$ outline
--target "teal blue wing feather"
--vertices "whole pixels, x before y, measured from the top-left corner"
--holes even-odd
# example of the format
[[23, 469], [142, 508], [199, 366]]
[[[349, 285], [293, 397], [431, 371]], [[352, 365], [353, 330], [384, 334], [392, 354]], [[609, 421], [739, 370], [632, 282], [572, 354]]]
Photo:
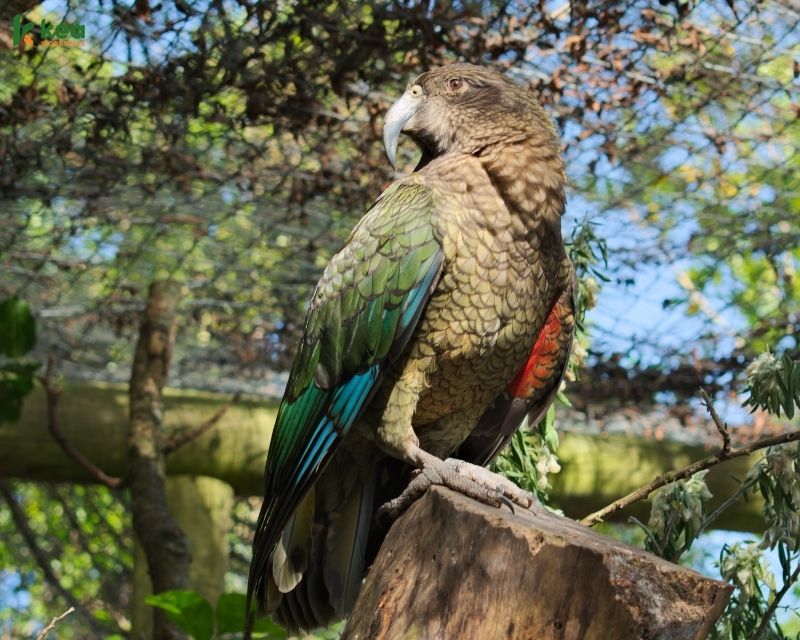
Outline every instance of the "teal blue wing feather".
[[288, 520], [328, 462], [339, 443], [364, 410], [380, 384], [387, 364], [401, 353], [409, 339], [438, 280], [443, 260], [442, 249], [434, 236], [432, 223], [433, 203], [431, 194], [426, 187], [399, 183], [387, 190], [358, 224], [344, 248], [330, 261], [315, 291], [306, 320], [304, 335], [296, 356], [271, 439], [265, 475], [265, 497], [256, 527], [248, 588], [248, 611], [254, 597], [259, 608], [264, 608], [271, 554]]

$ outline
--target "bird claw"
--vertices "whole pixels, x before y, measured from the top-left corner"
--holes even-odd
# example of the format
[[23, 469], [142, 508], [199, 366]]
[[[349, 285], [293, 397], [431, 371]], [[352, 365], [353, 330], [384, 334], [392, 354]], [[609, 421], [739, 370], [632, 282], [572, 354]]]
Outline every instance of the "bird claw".
[[427, 465], [414, 472], [412, 479], [404, 491], [396, 498], [382, 505], [377, 512], [379, 522], [391, 521], [400, 516], [404, 511], [433, 485], [444, 486], [484, 504], [500, 508], [504, 505], [508, 507], [512, 513], [516, 513], [515, 505], [528, 510], [538, 502], [534, 495], [517, 487], [513, 482], [486, 469], [460, 460], [450, 458]]
[[500, 502], [504, 505], [508, 507], [512, 514], [516, 514], [514, 504], [507, 496], [498, 490], [498, 498]]

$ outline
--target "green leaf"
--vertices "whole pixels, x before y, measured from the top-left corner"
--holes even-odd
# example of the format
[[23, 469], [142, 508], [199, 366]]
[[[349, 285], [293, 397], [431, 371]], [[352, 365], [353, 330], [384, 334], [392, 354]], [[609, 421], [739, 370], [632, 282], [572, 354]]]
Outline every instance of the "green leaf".
[[[221, 636], [228, 633], [244, 632], [245, 622], [246, 600], [245, 594], [233, 593], [222, 593], [218, 601], [216, 613], [217, 629], [217, 634]], [[288, 636], [287, 632], [268, 618], [264, 618], [257, 621], [254, 626], [253, 637], [264, 638], [271, 640], [285, 640]]]
[[26, 302], [18, 298], [10, 298], [0, 302], [0, 354], [13, 358], [18, 358], [24, 355], [34, 347], [36, 340], [36, 331], [35, 320]]
[[0, 379], [0, 424], [4, 422], [12, 423], [18, 421], [21, 415], [23, 394], [19, 393], [17, 385], [11, 380]]
[[270, 640], [285, 640], [289, 637], [287, 631], [277, 624], [268, 618], [262, 618], [255, 623], [253, 630], [253, 638], [262, 638]]
[[246, 604], [246, 598], [243, 594], [233, 593], [224, 593], [220, 595], [217, 605], [216, 615], [217, 623], [217, 633], [220, 635], [227, 633], [240, 632], [244, 631]]
[[34, 380], [33, 373], [38, 367], [38, 365], [31, 369], [26, 367], [13, 365], [0, 366], [0, 380], [5, 387], [12, 393], [16, 395], [21, 399], [33, 390]]
[[98, 609], [91, 614], [97, 620], [101, 622], [108, 623], [113, 623], [114, 619], [108, 611], [104, 609]]
[[13, 362], [8, 362], [0, 366], [0, 373], [10, 373], [16, 376], [33, 379], [36, 372], [41, 366], [41, 363], [36, 361], [29, 361], [23, 362], [15, 361]]
[[10, 362], [0, 366], [0, 423], [7, 422], [15, 422], [20, 418], [23, 399], [33, 390], [35, 373], [41, 364], [34, 362], [30, 363]]
[[196, 592], [187, 590], [172, 590], [146, 597], [146, 603], [161, 609], [166, 613], [168, 617], [184, 631], [197, 640], [210, 640], [214, 630], [214, 617], [212, 608], [208, 601]]
[[539, 423], [540, 432], [546, 445], [554, 452], [558, 449], [559, 444], [559, 440], [557, 432], [555, 428], [555, 406], [551, 405], [548, 409], [543, 420]]

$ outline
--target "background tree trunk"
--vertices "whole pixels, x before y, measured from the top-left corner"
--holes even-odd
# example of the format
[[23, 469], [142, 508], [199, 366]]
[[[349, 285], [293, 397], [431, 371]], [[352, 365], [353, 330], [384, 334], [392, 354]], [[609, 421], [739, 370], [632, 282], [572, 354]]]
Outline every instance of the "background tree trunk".
[[[199, 476], [173, 476], [166, 479], [166, 495], [170, 511], [187, 537], [191, 554], [189, 569], [188, 587], [202, 595], [214, 606], [224, 587], [224, 579], [228, 566], [229, 549], [228, 538], [231, 526], [231, 514], [234, 496], [232, 486], [214, 478]], [[145, 603], [145, 598], [152, 593], [152, 585], [147, 568], [147, 560], [141, 545], [136, 544], [133, 585], [132, 626], [131, 637], [137, 640], [150, 638], [153, 634], [153, 607]]]
[[343, 640], [390, 640], [404, 638], [424, 638], [568, 640], [704, 639], [724, 608], [733, 587], [591, 531], [569, 519], [552, 515], [543, 509], [536, 513], [488, 507], [438, 486], [425, 494], [393, 525], [369, 573], [344, 632]]
[[[181, 288], [174, 282], [158, 281], [150, 286], [147, 304], [134, 357], [130, 385], [128, 444], [129, 459], [127, 481], [131, 496], [132, 521], [136, 537], [146, 556], [149, 575], [154, 593], [188, 587], [190, 555], [188, 540], [169, 508], [166, 495], [163, 447], [165, 442], [163, 421], [164, 409], [162, 391], [166, 383], [175, 337], [177, 318], [176, 311]], [[186, 637], [161, 609], [153, 613], [153, 639], [158, 640], [172, 640]]]

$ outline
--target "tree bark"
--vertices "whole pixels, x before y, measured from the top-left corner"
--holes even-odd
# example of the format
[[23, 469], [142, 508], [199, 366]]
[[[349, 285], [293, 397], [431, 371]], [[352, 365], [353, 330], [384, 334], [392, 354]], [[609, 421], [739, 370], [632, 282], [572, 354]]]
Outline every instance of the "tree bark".
[[344, 632], [343, 640], [388, 640], [410, 638], [480, 640], [500, 639], [577, 640], [704, 639], [721, 613], [733, 587], [593, 532], [573, 521], [544, 512], [516, 511], [488, 507], [438, 486], [421, 498], [393, 525], [369, 573]]
[[[164, 458], [162, 450], [164, 405], [162, 393], [167, 378], [175, 337], [177, 318], [176, 311], [180, 290], [176, 283], [159, 281], [150, 286], [146, 308], [133, 361], [130, 390], [128, 445], [129, 457], [127, 480], [130, 491], [133, 526], [137, 539], [145, 553], [154, 593], [188, 587], [190, 555], [187, 538], [168, 508], [165, 485]], [[154, 640], [172, 640], [186, 637], [160, 609], [154, 613], [153, 636]]]
[[[552, 501], [570, 517], [580, 518], [651, 481], [655, 477], [713, 453], [713, 449], [648, 438], [620, 435], [601, 436], [570, 432], [562, 433], [559, 454], [562, 471], [553, 477]], [[166, 458], [167, 475], [197, 475], [217, 478], [231, 485], [240, 496], [262, 495], [264, 463], [276, 412], [276, 402], [259, 399], [243, 399], [227, 411], [213, 428]], [[127, 395], [124, 385], [65, 382], [59, 410], [64, 434], [77, 449], [108, 474], [124, 477], [127, 471], [126, 429]], [[39, 387], [26, 399], [20, 422], [0, 425], [0, 477], [48, 481], [89, 482], [88, 474], [65, 455], [47, 432], [47, 403]], [[165, 434], [191, 429], [209, 419], [231, 396], [204, 392], [167, 389], [162, 393], [165, 409], [163, 419]], [[735, 478], [742, 479], [759, 456], [755, 455], [721, 464], [710, 471], [706, 479], [715, 498], [710, 504], [712, 508], [739, 487]], [[714, 527], [756, 532], [763, 529], [763, 503], [757, 495], [747, 502], [741, 501], [715, 521]], [[625, 522], [631, 514], [646, 521], [650, 505], [645, 501], [616, 515], [611, 521]], [[559, 407], [557, 417], [561, 424], [578, 426], [587, 421], [584, 414]], [[604, 419], [634, 424], [634, 418], [611, 415]]]

